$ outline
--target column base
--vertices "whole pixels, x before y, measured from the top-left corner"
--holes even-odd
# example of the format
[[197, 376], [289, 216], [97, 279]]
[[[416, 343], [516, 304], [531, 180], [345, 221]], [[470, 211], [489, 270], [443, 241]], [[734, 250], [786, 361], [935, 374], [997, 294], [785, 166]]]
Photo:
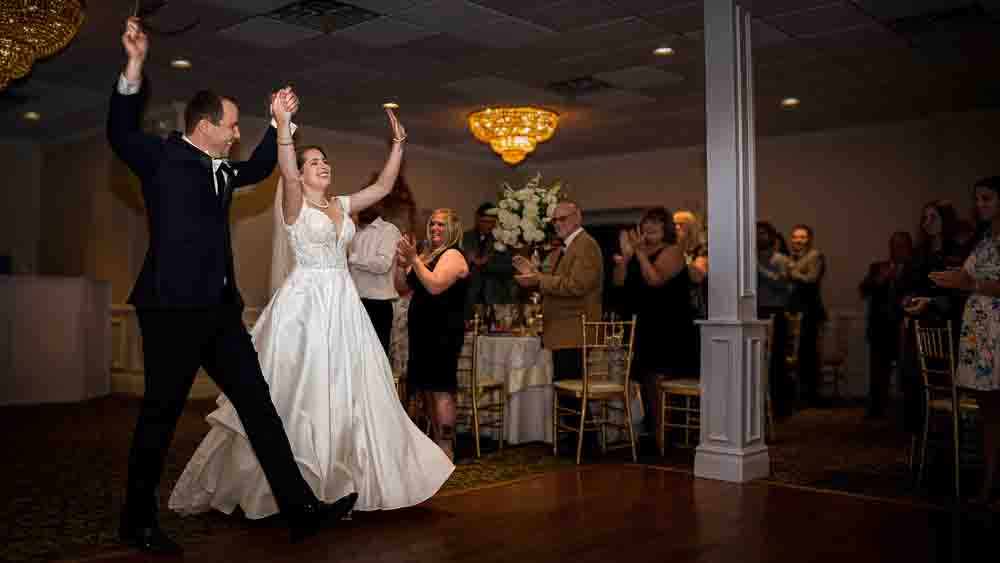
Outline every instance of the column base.
[[709, 446], [699, 446], [696, 451], [694, 470], [695, 477], [741, 483], [770, 476], [770, 463], [768, 450], [766, 446], [751, 447], [739, 450], [734, 450]]
[[696, 451], [694, 473], [698, 477], [733, 482], [743, 482], [769, 476], [770, 462], [764, 434], [764, 427], [766, 367], [765, 363], [767, 322], [753, 320], [699, 320], [702, 341], [701, 378], [702, 395], [700, 444]]

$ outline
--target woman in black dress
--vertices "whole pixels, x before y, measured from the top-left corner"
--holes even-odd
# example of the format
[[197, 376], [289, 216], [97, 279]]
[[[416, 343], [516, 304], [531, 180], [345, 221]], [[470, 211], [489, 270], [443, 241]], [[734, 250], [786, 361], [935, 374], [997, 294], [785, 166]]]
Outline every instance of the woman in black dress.
[[647, 429], [658, 435], [657, 377], [697, 377], [698, 332], [694, 324], [695, 312], [690, 299], [690, 280], [685, 267], [685, 256], [676, 242], [676, 229], [671, 214], [661, 206], [645, 211], [637, 230], [623, 231], [618, 242], [622, 253], [614, 256], [613, 283], [624, 288], [627, 313], [638, 315], [632, 363], [634, 376], [643, 383], [646, 406]]
[[445, 453], [453, 459], [454, 426], [456, 417], [457, 365], [464, 339], [464, 306], [469, 268], [461, 249], [462, 227], [457, 213], [450, 209], [437, 209], [430, 215], [426, 230], [428, 247], [419, 255], [412, 240], [408, 237], [401, 238], [398, 249], [397, 273], [413, 291], [408, 312], [409, 336], [409, 355], [407, 372], [408, 388], [411, 393], [422, 393], [427, 415], [432, 423], [432, 436]]

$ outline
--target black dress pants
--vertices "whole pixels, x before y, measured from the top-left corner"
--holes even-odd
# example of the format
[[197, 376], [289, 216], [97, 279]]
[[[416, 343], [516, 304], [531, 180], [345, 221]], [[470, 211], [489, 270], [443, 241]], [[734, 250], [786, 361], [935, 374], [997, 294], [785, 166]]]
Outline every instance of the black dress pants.
[[290, 512], [304, 504], [317, 501], [295, 462], [284, 428], [270, 397], [269, 388], [263, 377], [256, 352], [241, 318], [241, 308], [235, 305], [203, 310], [138, 310], [137, 314], [142, 335], [145, 369], [145, 391], [130, 450], [127, 489], [122, 523], [134, 527], [155, 526], [158, 507], [158, 487], [169, 446], [199, 367], [203, 367], [235, 407], [254, 451], [282, 512]]
[[368, 299], [362, 298], [362, 303], [367, 312], [381, 344], [387, 356], [388, 356], [390, 348], [393, 319], [393, 305], [391, 300]]

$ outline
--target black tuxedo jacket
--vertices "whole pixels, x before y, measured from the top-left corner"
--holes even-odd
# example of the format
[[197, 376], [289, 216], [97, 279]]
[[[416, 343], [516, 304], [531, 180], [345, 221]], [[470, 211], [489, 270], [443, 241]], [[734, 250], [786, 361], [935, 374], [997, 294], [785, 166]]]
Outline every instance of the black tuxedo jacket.
[[139, 92], [128, 96], [121, 95], [114, 89], [111, 97], [107, 129], [107, 136], [113, 151], [140, 179], [148, 221], [149, 245], [142, 268], [128, 301], [139, 309], [197, 309], [213, 307], [224, 303], [244, 306], [235, 282], [229, 215], [234, 190], [260, 182], [270, 175], [277, 162], [276, 130], [270, 126], [248, 161], [230, 163], [233, 171], [228, 186], [220, 196], [216, 195], [211, 157], [184, 140], [179, 132], [172, 133], [167, 139], [145, 134], [139, 128], [147, 90], [144, 83]]

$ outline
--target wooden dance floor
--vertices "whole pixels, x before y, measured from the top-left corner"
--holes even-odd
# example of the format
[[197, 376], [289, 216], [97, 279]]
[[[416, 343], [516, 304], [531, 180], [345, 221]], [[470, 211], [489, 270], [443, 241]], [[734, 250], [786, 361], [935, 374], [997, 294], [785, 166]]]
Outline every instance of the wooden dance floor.
[[[418, 507], [396, 511], [355, 514], [354, 519], [298, 544], [291, 544], [285, 529], [274, 527], [221, 535], [186, 545], [185, 562], [288, 563], [396, 561], [457, 562], [658, 562], [846, 562], [905, 561], [909, 563], [962, 560], [962, 551], [969, 560], [993, 524], [972, 519], [975, 530], [964, 531], [970, 515], [932, 508], [758, 482], [742, 485], [695, 479], [689, 474], [641, 466], [601, 465], [574, 471], [544, 474], [516, 482], [441, 495]], [[124, 549], [80, 561], [97, 562], [167, 561]]]

